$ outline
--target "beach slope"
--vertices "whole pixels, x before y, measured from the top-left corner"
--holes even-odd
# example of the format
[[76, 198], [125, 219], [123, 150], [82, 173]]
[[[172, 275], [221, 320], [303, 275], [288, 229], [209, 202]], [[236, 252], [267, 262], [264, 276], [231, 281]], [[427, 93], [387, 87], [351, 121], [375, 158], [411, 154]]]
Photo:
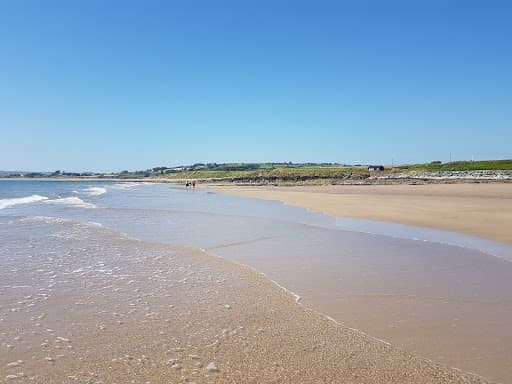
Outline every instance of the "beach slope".
[[[32, 224], [20, 219], [1, 226], [8, 243], [16, 243], [17, 252], [5, 253], [0, 292], [0, 318], [3, 324], [0, 339], [0, 377], [12, 383], [183, 383], [187, 382], [242, 383], [483, 383], [485, 379], [414, 356], [357, 331], [344, 327], [296, 303], [295, 298], [259, 273], [197, 250], [132, 240], [101, 227], [68, 222], [49, 225]], [[29, 236], [22, 231], [4, 233], [7, 226], [28, 226], [42, 233]]]
[[512, 243], [512, 183], [491, 183], [489, 184], [437, 184], [415, 185], [341, 185], [278, 187], [270, 186], [207, 186], [210, 190], [238, 196], [274, 200], [339, 217], [350, 217], [393, 222], [459, 232], [507, 243]]

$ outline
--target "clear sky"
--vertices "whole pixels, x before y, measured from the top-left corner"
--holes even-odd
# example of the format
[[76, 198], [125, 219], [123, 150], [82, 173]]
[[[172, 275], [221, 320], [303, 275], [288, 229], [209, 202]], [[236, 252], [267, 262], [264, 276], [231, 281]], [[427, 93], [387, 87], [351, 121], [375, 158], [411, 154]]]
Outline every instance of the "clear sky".
[[512, 158], [512, 1], [487, 0], [374, 0], [331, 1], [317, 0], [179, 0], [118, 0], [0, 0], [0, 170], [23, 170], [114, 171], [203, 162], [256, 162], [275, 161], [363, 163], [402, 163], [419, 162], [454, 159]]

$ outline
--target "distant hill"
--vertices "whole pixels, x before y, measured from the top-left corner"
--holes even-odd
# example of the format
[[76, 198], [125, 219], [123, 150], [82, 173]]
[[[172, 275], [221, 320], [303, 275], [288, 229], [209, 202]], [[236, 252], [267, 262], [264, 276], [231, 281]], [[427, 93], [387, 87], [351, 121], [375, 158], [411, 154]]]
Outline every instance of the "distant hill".
[[506, 160], [493, 160], [471, 161], [459, 161], [444, 163], [437, 161], [432, 162], [430, 163], [422, 164], [400, 165], [395, 168], [401, 171], [410, 171], [414, 172], [427, 171], [431, 172], [436, 171], [465, 171], [488, 170], [512, 170], [512, 159], [508, 159]]
[[[59, 178], [74, 177], [132, 179], [153, 178], [173, 180], [200, 179], [204, 180], [208, 179], [252, 182], [267, 181], [265, 182], [282, 181], [296, 182], [320, 179], [347, 179], [358, 180], [368, 178], [372, 175], [385, 174], [428, 172], [483, 171], [507, 171], [512, 170], [512, 159], [504, 160], [460, 161], [444, 163], [438, 161], [422, 164], [406, 164], [394, 166], [383, 165], [383, 170], [369, 170], [367, 165], [356, 164], [352, 165], [333, 163], [298, 163], [287, 162], [255, 163], [200, 163], [171, 167], [162, 166], [144, 170], [134, 171], [125, 170], [119, 173], [106, 174], [89, 172], [80, 173], [55, 171], [51, 172], [0, 171], [0, 177], [31, 177], [35, 178], [46, 177]], [[381, 165], [372, 164], [372, 168], [379, 169]]]

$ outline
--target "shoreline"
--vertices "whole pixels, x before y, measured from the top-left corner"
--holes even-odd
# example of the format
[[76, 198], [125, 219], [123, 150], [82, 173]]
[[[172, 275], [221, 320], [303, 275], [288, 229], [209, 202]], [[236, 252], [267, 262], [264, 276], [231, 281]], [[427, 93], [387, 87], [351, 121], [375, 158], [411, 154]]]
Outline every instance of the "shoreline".
[[176, 180], [153, 178], [132, 178], [128, 179], [112, 178], [86, 177], [37, 177], [32, 178], [24, 177], [10, 177], [0, 177], [0, 181], [37, 181], [60, 182], [137, 182], [160, 183], [173, 183], [178, 182], [181, 180]]
[[[172, 289], [166, 292], [162, 286], [156, 285], [154, 293], [160, 291], [157, 296], [164, 298], [167, 302], [156, 302], [157, 308], [152, 305], [136, 306], [143, 311], [140, 315], [153, 317], [155, 313], [162, 313], [165, 317], [172, 316], [175, 311], [168, 312], [168, 301], [173, 302], [174, 298], [183, 295], [187, 304], [179, 310], [186, 318], [178, 318], [174, 321], [181, 321], [189, 318], [190, 312], [199, 314], [204, 319], [205, 310], [213, 316], [207, 316], [208, 327], [213, 326], [215, 331], [209, 337], [208, 341], [198, 345], [194, 342], [184, 342], [179, 348], [183, 345], [193, 346], [190, 352], [205, 359], [205, 363], [212, 360], [219, 364], [222, 379], [229, 380], [237, 375], [241, 367], [246, 367], [252, 374], [238, 379], [253, 379], [255, 374], [268, 374], [268, 380], [258, 380], [254, 382], [275, 382], [277, 369], [271, 365], [276, 360], [286, 376], [278, 376], [284, 382], [313, 382], [320, 377], [340, 379], [335, 382], [445, 382], [466, 382], [467, 378], [453, 376], [449, 381], [447, 375], [453, 375], [454, 367], [460, 367], [463, 373], [474, 372], [492, 378], [490, 372], [480, 372], [472, 365], [460, 364], [456, 361], [447, 361], [437, 360], [432, 356], [413, 349], [408, 349], [383, 335], [349, 322], [320, 306], [312, 305], [316, 302], [288, 282], [280, 280], [264, 269], [257, 268], [249, 263], [237, 262], [207, 249], [204, 255], [198, 254], [198, 269], [189, 267], [189, 254], [183, 262], [171, 269], [178, 271], [184, 267], [187, 273], [179, 278], [162, 275], [163, 271], [171, 272], [168, 264], [159, 262], [160, 256], [154, 255], [153, 251], [159, 253], [161, 249], [170, 249], [165, 245], [127, 238], [119, 246], [127, 252], [114, 251], [116, 255], [123, 254], [123, 260], [137, 247], [141, 246], [154, 248], [152, 252], [145, 257], [147, 263], [135, 263], [141, 266], [148, 266], [149, 270], [141, 270], [145, 277], [140, 280], [153, 284], [164, 278]], [[115, 275], [120, 276], [119, 284], [109, 295], [122, 296], [126, 289], [131, 289], [137, 298], [147, 297], [146, 286], [131, 286], [129, 281], [127, 286], [123, 276], [131, 275], [132, 271], [117, 271]], [[211, 272], [209, 259], [205, 261], [203, 256], [217, 258], [222, 271], [234, 269], [244, 271], [245, 279], [238, 274], [219, 283], [219, 277], [210, 278], [218, 273]], [[141, 317], [138, 322], [130, 316], [123, 320], [126, 326], [133, 324], [133, 334], [137, 336], [150, 330], [139, 327], [140, 321], [144, 322], [145, 317]], [[242, 361], [232, 364], [237, 358], [243, 343], [248, 343], [243, 346], [257, 352], [249, 354], [249, 359], [258, 362], [255, 367], [251, 361]], [[111, 356], [107, 355], [105, 361], [116, 361], [116, 367], [126, 362], [121, 358], [124, 347], [120, 345], [121, 349]], [[183, 326], [193, 326], [194, 333], [199, 334], [203, 333], [204, 321], [198, 318], [199, 322], [184, 322]], [[197, 370], [184, 358], [179, 371], [197, 374], [203, 370]], [[207, 344], [208, 348], [223, 349], [221, 365], [217, 353], [211, 355], [205, 352], [201, 346]], [[117, 317], [121, 313], [130, 314], [134, 308], [121, 306], [111, 314]], [[266, 365], [259, 366], [259, 355], [268, 350], [270, 355]], [[246, 331], [236, 329], [236, 334], [224, 336], [224, 330], [230, 330], [234, 325], [243, 326]], [[154, 363], [159, 364], [159, 353], [149, 352], [144, 354]], [[224, 295], [232, 284], [236, 285], [232, 298], [228, 300]], [[307, 376], [296, 376], [297, 369], [304, 369], [304, 361], [307, 362]], [[210, 301], [210, 292], [222, 295], [220, 300]], [[68, 265], [65, 271], [80, 271], [80, 266]], [[110, 278], [97, 287], [110, 286]], [[58, 325], [44, 324], [47, 329], [56, 329]], [[81, 302], [77, 296], [69, 304], [73, 309], [73, 303]], [[357, 314], [350, 306], [342, 306], [346, 310]], [[304, 357], [297, 359], [297, 351], [303, 351]], [[304, 295], [300, 302], [294, 290]], [[74, 241], [82, 237], [70, 236], [68, 241]], [[341, 356], [342, 361], [332, 360], [334, 355]], [[469, 380], [486, 380], [477, 375]], [[116, 323], [109, 323], [107, 329], [117, 327]], [[123, 337], [114, 331], [109, 337]], [[157, 340], [160, 336], [152, 334], [150, 340]], [[171, 331], [163, 324], [161, 329], [165, 332]], [[223, 316], [233, 314], [236, 313], [231, 320]], [[28, 361], [27, 356], [20, 356], [19, 360]], [[118, 257], [114, 255], [111, 261], [119, 262]], [[203, 285], [201, 289], [194, 289], [195, 284]], [[71, 323], [77, 323], [78, 319], [69, 319]], [[375, 365], [376, 372], [367, 369]], [[80, 340], [75, 333], [71, 339]], [[201, 303], [201, 308], [196, 307], [195, 302]], [[89, 236], [85, 236], [83, 240], [87, 243]], [[61, 280], [55, 273], [53, 279]], [[275, 291], [276, 287], [280, 288], [281, 294]], [[358, 380], [353, 379], [354, 374], [358, 374]], [[132, 301], [133, 297], [128, 296], [124, 298]], [[169, 351], [162, 349], [160, 355]], [[242, 299], [243, 304], [234, 304]], [[139, 350], [133, 349], [130, 356]], [[112, 309], [101, 309], [111, 313]], [[336, 324], [340, 328], [330, 329]], [[176, 328], [171, 334], [180, 332]], [[59, 351], [55, 350], [55, 356], [59, 356]], [[383, 340], [393, 341], [390, 345]], [[101, 261], [103, 265], [105, 259], [102, 255]], [[134, 256], [139, 257], [139, 252], [135, 252]], [[82, 249], [74, 246], [66, 248]], [[257, 327], [251, 326], [261, 322]], [[255, 332], [247, 332], [250, 328]], [[93, 227], [92, 231], [100, 230]], [[223, 303], [229, 303], [227, 308]], [[59, 337], [71, 338], [65, 335]], [[357, 357], [353, 360], [354, 352]], [[355, 342], [357, 349], [353, 349]], [[259, 329], [265, 330], [262, 334]]]
[[[441, 281], [447, 283], [445, 292], [451, 292], [462, 280], [471, 285], [477, 283], [486, 288], [490, 277], [494, 283], [501, 271], [510, 271], [509, 262], [493, 256], [480, 258], [476, 253], [467, 259], [465, 254], [455, 257], [438, 253], [435, 244], [432, 248], [433, 261], [424, 269], [401, 269], [412, 264], [399, 264], [399, 271], [408, 271], [405, 275], [410, 280], [402, 280], [400, 273], [394, 278], [387, 279], [382, 285], [377, 284], [360, 294], [350, 294], [350, 279], [343, 275], [342, 283], [349, 291], [344, 290], [328, 295], [321, 293], [335, 286], [338, 272], [328, 272], [349, 270], [354, 266], [349, 263], [331, 263], [329, 268], [314, 267], [308, 264], [308, 257], [296, 260], [297, 254], [290, 256], [298, 266], [293, 271], [300, 280], [281, 278], [278, 273], [273, 275], [271, 267], [264, 269], [264, 262], [254, 267], [286, 287], [291, 287], [292, 293], [305, 278], [305, 290], [300, 292], [301, 304], [336, 322], [366, 334], [409, 352], [468, 371], [474, 371], [494, 379], [498, 377], [507, 382], [510, 374], [497, 363], [486, 356], [492, 355], [489, 345], [491, 339], [498, 344], [502, 338], [492, 331], [478, 331], [477, 323], [484, 325], [492, 321], [500, 322], [508, 317], [505, 309], [495, 318], [482, 309], [482, 305], [494, 305], [492, 299], [478, 301], [452, 300], [443, 294], [435, 293], [437, 289], [441, 289]], [[502, 204], [504, 214], [512, 215], [512, 209], [508, 209], [512, 201], [512, 186], [507, 184], [492, 186], [470, 186], [457, 184], [445, 186], [383, 186], [370, 188], [358, 186], [290, 187], [275, 187], [203, 186], [206, 190], [249, 198], [280, 201], [286, 204], [310, 208], [314, 199], [306, 205], [304, 199], [312, 194], [324, 204], [321, 211], [317, 205], [313, 210], [329, 214], [329, 209], [336, 208], [337, 197], [358, 194], [358, 208], [367, 208], [364, 203], [366, 198], [389, 196], [396, 198], [409, 208], [411, 195], [418, 201], [448, 201], [441, 207], [451, 206], [452, 214], [473, 199], [479, 202], [477, 210], [472, 213], [482, 217], [475, 231], [481, 238], [484, 227], [496, 228], [497, 224], [486, 210], [488, 203], [481, 203], [488, 200]], [[394, 284], [398, 281], [420, 281], [419, 285], [411, 286], [418, 289], [411, 294], [407, 288], [404, 293]], [[364, 269], [363, 276], [381, 273], [385, 276], [393, 276], [392, 268], [387, 270], [385, 261], [379, 270]], [[327, 276], [323, 282], [310, 281], [307, 274], [301, 274], [305, 266], [315, 277]], [[462, 355], [458, 350], [469, 350], [476, 345], [482, 348], [479, 353]], [[438, 345], [450, 347], [445, 349], [433, 346], [426, 339], [434, 340], [439, 337], [444, 338]], [[451, 286], [449, 273], [460, 273], [456, 282]], [[487, 278], [483, 274], [468, 272], [473, 268], [489, 272]], [[443, 217], [436, 217], [435, 229], [447, 229], [438, 226]], [[411, 315], [395, 316], [405, 310], [411, 311]], [[472, 370], [471, 359], [481, 360]], [[432, 279], [437, 281], [436, 289], [429, 288]], [[368, 264], [364, 261], [359, 266], [366, 268]], [[362, 270], [355, 267], [356, 276]], [[505, 301], [501, 304], [506, 308], [509, 304]], [[429, 274], [439, 268], [439, 273]], [[415, 249], [411, 248], [411, 255], [415, 254]], [[512, 222], [506, 215], [507, 224]], [[423, 283], [426, 290], [422, 291]]]
[[134, 178], [103, 177], [91, 176], [53, 177], [0, 177], [0, 181], [29, 181], [70, 182], [136, 182], [159, 183], [174, 183], [179, 184], [194, 181], [203, 185], [222, 186], [271, 187], [301, 187], [354, 186], [400, 185], [477, 184], [512, 184], [512, 178], [491, 178], [469, 177], [458, 175], [453, 177], [443, 176], [432, 176], [417, 174], [396, 174], [398, 175], [376, 176], [363, 178], [357, 177], [336, 178], [310, 177], [281, 178], [277, 177], [237, 178], [178, 178], [156, 177]]
[[510, 229], [512, 222], [512, 183], [494, 183], [472, 184], [465, 183], [439, 184], [432, 183], [423, 185], [359, 185], [355, 186], [345, 185], [280, 187], [208, 185], [201, 187], [212, 191], [242, 197], [279, 201], [285, 204], [302, 207], [315, 212], [319, 212], [336, 217], [346, 217], [404, 224], [462, 233], [512, 245], [512, 233]]
[[[52, 276], [59, 282], [49, 294], [37, 295], [31, 285], [18, 286], [20, 280], [33, 281], [34, 271], [42, 267], [33, 260], [20, 266], [19, 277], [7, 276], [3, 287], [6, 304], [24, 298], [25, 311], [11, 311], [6, 307], [0, 307], [6, 327], [2, 338], [13, 346], [0, 353], [9, 364], [0, 368], [0, 374], [17, 382], [26, 382], [32, 378], [39, 382], [59, 381], [72, 374], [80, 382], [90, 382], [90, 375], [82, 375], [84, 360], [95, 379], [106, 382], [126, 382], [133, 374], [140, 375], [147, 381], [199, 381], [264, 383], [269, 382], [296, 383], [334, 382], [345, 383], [477, 383], [488, 382], [483, 376], [443, 365], [383, 343], [359, 331], [351, 329], [297, 302], [286, 290], [279, 289], [271, 279], [247, 266], [192, 248], [145, 242], [120, 236], [112, 231], [89, 226], [83, 229], [89, 235], [102, 239], [104, 246], [100, 254], [87, 240], [76, 236], [65, 238], [67, 248], [78, 250], [59, 257], [60, 266], [52, 262]], [[94, 261], [101, 261], [101, 270], [82, 267], [83, 248]], [[108, 276], [103, 274], [103, 268], [115, 268], [116, 274]], [[95, 321], [84, 322], [83, 318], [88, 313], [95, 313]], [[50, 238], [49, 250], [63, 239]], [[47, 277], [42, 274], [35, 282], [45, 284]], [[80, 267], [72, 277], [68, 277], [69, 269]], [[42, 331], [48, 340], [39, 346]], [[83, 285], [87, 280], [90, 285], [86, 290]], [[57, 230], [62, 230], [65, 224], [60, 223]], [[111, 348], [103, 348], [107, 340]], [[68, 276], [63, 282], [59, 276]]]

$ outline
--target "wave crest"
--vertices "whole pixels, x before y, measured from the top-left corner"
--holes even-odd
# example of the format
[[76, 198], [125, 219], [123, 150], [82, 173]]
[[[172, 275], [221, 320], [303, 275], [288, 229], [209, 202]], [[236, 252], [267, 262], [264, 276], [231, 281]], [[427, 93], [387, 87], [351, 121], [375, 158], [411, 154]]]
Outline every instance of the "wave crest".
[[89, 187], [82, 190], [85, 193], [90, 196], [99, 196], [105, 194], [107, 191], [107, 189], [102, 187]]
[[92, 209], [96, 208], [96, 205], [86, 202], [81, 199], [77, 197], [65, 197], [67, 198], [63, 198], [48, 200], [44, 201], [47, 203], [75, 207], [83, 208]]
[[46, 200], [49, 199], [45, 196], [37, 195], [32, 195], [30, 196], [22, 197], [18, 198], [0, 199], [0, 209], [3, 209], [7, 207], [22, 204], [27, 204]]

